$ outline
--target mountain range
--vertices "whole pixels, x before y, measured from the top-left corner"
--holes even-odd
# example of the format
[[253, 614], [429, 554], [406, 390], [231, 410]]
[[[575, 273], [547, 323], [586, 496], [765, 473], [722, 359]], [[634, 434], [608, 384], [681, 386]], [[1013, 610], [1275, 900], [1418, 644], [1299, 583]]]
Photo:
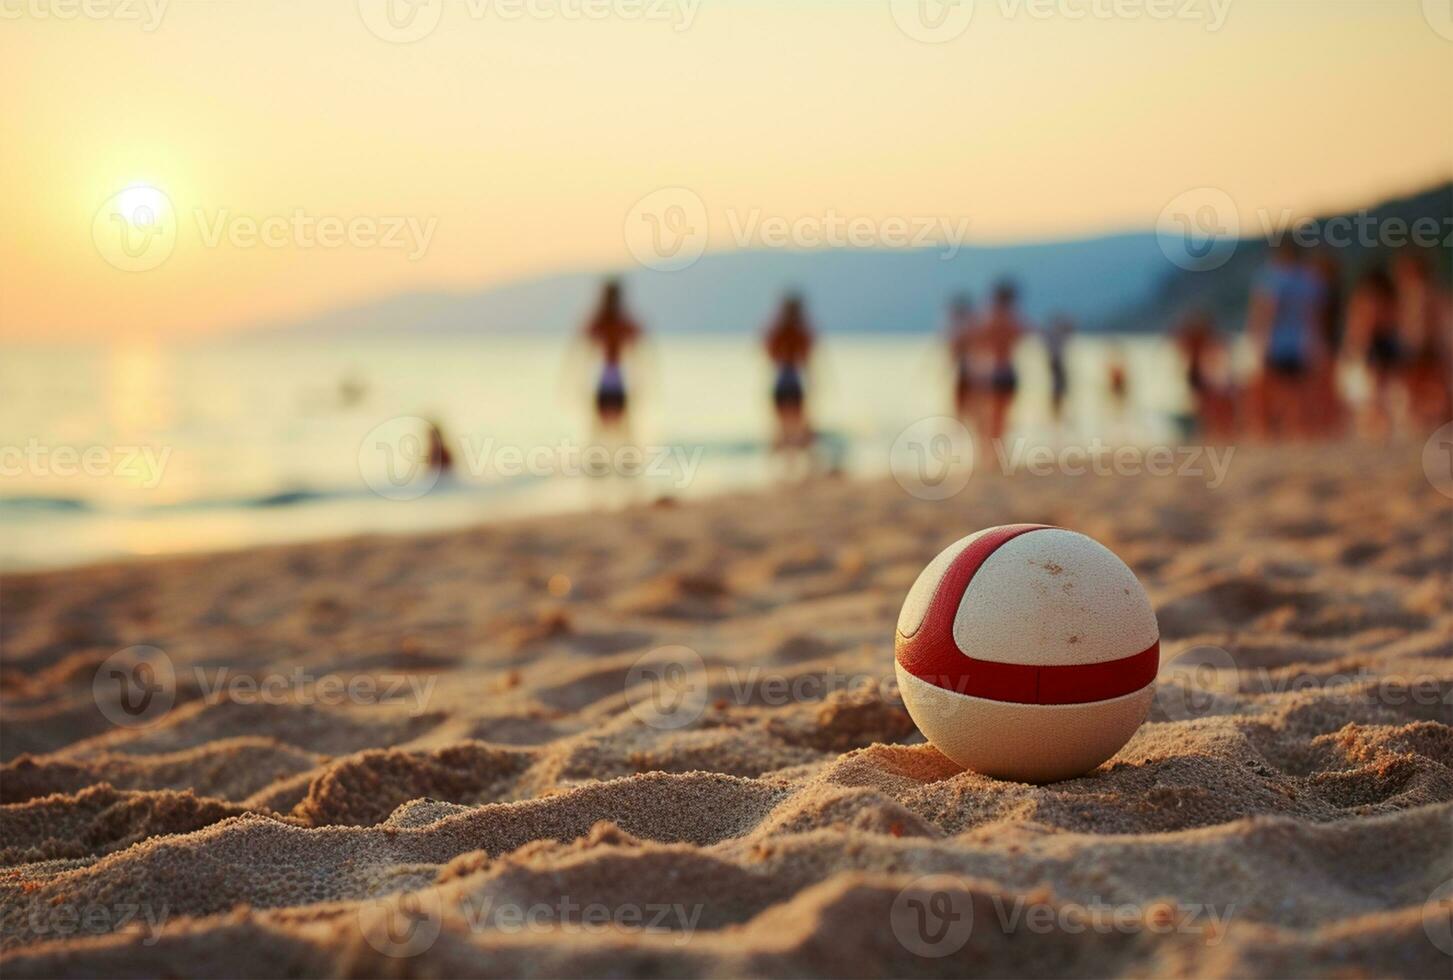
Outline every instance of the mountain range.
[[[760, 328], [788, 289], [804, 293], [814, 322], [831, 332], [922, 332], [940, 328], [947, 299], [959, 292], [982, 298], [997, 279], [1008, 276], [1020, 284], [1026, 315], [1035, 322], [1059, 311], [1070, 315], [1083, 330], [1159, 331], [1188, 307], [1204, 307], [1229, 327], [1240, 321], [1251, 277], [1264, 261], [1268, 243], [1263, 236], [1238, 239], [1228, 261], [1214, 269], [1193, 272], [1175, 266], [1153, 230], [1036, 244], [966, 245], [949, 259], [941, 249], [744, 250], [705, 254], [691, 266], [677, 271], [601, 269], [554, 274], [475, 290], [407, 293], [266, 327], [264, 333], [331, 337], [487, 331], [562, 332], [576, 328], [591, 307], [602, 279], [615, 274], [623, 278], [629, 307], [649, 330], [665, 332], [738, 332]], [[1389, 219], [1435, 218], [1444, 237], [1438, 268], [1445, 282], [1449, 276], [1448, 230], [1453, 226], [1453, 183], [1448, 183], [1357, 211], [1315, 219], [1318, 228], [1338, 217], [1379, 224]], [[1355, 242], [1336, 250], [1348, 280], [1394, 248]]]

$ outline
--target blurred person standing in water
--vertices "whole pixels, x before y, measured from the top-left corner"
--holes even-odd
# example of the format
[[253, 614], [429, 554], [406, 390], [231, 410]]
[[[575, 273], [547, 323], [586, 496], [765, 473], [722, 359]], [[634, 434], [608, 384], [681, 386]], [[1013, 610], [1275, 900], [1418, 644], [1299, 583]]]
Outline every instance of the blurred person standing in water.
[[1408, 393], [1408, 352], [1404, 344], [1399, 316], [1398, 296], [1392, 279], [1384, 267], [1378, 266], [1364, 274], [1353, 292], [1349, 306], [1345, 351], [1347, 357], [1360, 363], [1369, 378], [1369, 393], [1360, 411], [1359, 426], [1362, 435], [1372, 438], [1386, 438], [1400, 428], [1406, 413]]
[[594, 403], [597, 424], [602, 430], [617, 431], [625, 428], [628, 402], [624, 362], [642, 341], [643, 331], [625, 311], [619, 280], [611, 279], [604, 284], [597, 308], [585, 325], [582, 339], [599, 354], [601, 366], [595, 389]]
[[1324, 353], [1317, 328], [1323, 299], [1323, 286], [1289, 238], [1274, 246], [1270, 260], [1254, 283], [1250, 305], [1247, 332], [1261, 360], [1253, 396], [1253, 414], [1259, 434], [1272, 438], [1303, 437], [1314, 431], [1314, 377]]
[[1027, 332], [1027, 328], [1018, 310], [1018, 287], [1010, 280], [1001, 280], [994, 288], [990, 310], [977, 330], [990, 367], [988, 379], [988, 402], [984, 434], [991, 440], [1002, 439], [1018, 387], [1018, 376], [1014, 358], [1019, 343]]
[[795, 294], [788, 294], [766, 332], [763, 343], [774, 372], [772, 398], [778, 429], [773, 451], [804, 450], [811, 445], [812, 435], [806, 408], [806, 372], [816, 339], [807, 319], [801, 297]]

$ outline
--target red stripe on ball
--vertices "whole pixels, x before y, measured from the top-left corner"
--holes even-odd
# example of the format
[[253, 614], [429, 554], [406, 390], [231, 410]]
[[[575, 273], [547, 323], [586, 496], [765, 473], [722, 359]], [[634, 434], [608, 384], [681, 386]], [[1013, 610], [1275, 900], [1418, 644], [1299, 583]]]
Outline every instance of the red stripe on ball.
[[1110, 699], [1137, 691], [1155, 679], [1159, 664], [1159, 641], [1131, 656], [1101, 663], [1065, 665], [1027, 665], [977, 659], [967, 655], [954, 643], [953, 626], [960, 602], [977, 571], [999, 547], [1020, 535], [1054, 527], [1034, 523], [998, 527], [976, 539], [955, 558], [941, 579], [921, 625], [911, 636], [898, 635], [895, 645], [896, 660], [908, 672], [929, 684], [965, 695], [1006, 702], [1032, 704], [1077, 704]]

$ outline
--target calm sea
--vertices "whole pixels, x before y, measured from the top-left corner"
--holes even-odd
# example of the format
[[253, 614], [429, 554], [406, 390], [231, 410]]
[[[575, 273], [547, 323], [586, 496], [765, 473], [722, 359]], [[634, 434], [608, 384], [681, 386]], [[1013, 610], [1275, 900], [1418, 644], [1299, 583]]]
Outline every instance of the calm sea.
[[[770, 456], [769, 372], [750, 336], [659, 339], [632, 378], [633, 442], [644, 447], [639, 457], [607, 445], [592, 431], [588, 360], [559, 338], [483, 337], [361, 342], [257, 341], [169, 346], [152, 343], [99, 348], [15, 348], [0, 358], [0, 567], [15, 569], [342, 535], [451, 527], [526, 514], [603, 507], [666, 495], [689, 498], [783, 478]], [[933, 337], [826, 337], [811, 382], [815, 424], [824, 434], [823, 464], [859, 475], [884, 475], [894, 438], [914, 421], [946, 412], [950, 375]], [[1011, 436], [1028, 442], [1173, 439], [1187, 401], [1174, 351], [1157, 338], [1081, 338], [1070, 346], [1069, 426], [1058, 432], [1048, 424], [1048, 370], [1040, 346], [1027, 342], [1019, 353], [1021, 391]], [[455, 475], [431, 485], [417, 462], [424, 427], [416, 418], [436, 419], [456, 460]], [[1110, 357], [1124, 359], [1130, 378], [1129, 407], [1118, 413], [1107, 398], [1107, 364]]]

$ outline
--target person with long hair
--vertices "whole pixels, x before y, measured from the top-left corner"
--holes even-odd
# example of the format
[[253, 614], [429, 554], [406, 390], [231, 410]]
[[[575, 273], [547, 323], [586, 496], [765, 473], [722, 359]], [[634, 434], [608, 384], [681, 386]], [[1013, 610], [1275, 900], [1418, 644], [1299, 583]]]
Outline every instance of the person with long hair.
[[601, 368], [595, 388], [595, 408], [597, 421], [603, 429], [617, 429], [623, 427], [626, 420], [628, 400], [624, 366], [627, 356], [642, 340], [642, 330], [625, 310], [619, 280], [611, 279], [604, 283], [597, 308], [585, 325], [583, 339], [600, 354]]
[[774, 371], [772, 399], [778, 426], [775, 448], [779, 450], [807, 448], [812, 438], [806, 407], [806, 371], [812, 352], [815, 339], [800, 296], [790, 293], [784, 300], [776, 316], [764, 334], [764, 346]]

